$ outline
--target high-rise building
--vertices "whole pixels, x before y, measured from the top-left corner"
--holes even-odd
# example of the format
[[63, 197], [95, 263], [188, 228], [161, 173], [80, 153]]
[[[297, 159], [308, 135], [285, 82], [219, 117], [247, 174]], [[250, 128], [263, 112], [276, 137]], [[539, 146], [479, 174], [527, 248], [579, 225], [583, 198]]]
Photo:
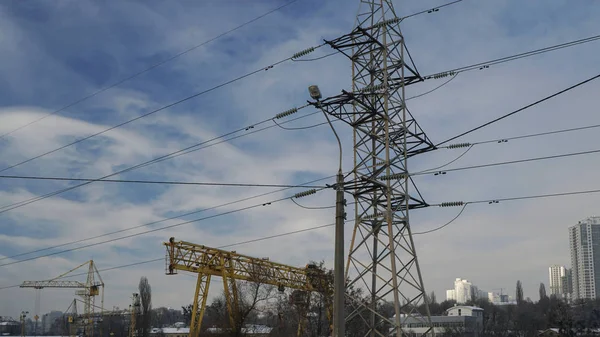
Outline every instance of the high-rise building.
[[479, 289], [469, 281], [465, 279], [456, 278], [454, 284], [454, 289], [446, 290], [446, 300], [454, 300], [458, 303], [463, 304], [473, 299], [483, 299], [488, 298], [489, 294], [486, 292]]
[[571, 256], [573, 299], [593, 299], [600, 298], [600, 248], [593, 249], [600, 244], [600, 216], [594, 216], [578, 222], [579, 223], [569, 228], [569, 240]]
[[446, 300], [450, 301], [451, 300], [457, 301], [456, 300], [456, 291], [453, 289], [449, 289], [451, 290], [446, 290]]
[[562, 279], [562, 292], [563, 298], [569, 301], [572, 299], [573, 288], [572, 275], [572, 270], [570, 269], [566, 269], [564, 278], [563, 276]]
[[566, 267], [559, 265], [553, 265], [549, 267], [549, 279], [550, 295], [554, 295], [558, 297], [563, 297], [564, 290], [563, 287], [563, 279], [566, 275]]

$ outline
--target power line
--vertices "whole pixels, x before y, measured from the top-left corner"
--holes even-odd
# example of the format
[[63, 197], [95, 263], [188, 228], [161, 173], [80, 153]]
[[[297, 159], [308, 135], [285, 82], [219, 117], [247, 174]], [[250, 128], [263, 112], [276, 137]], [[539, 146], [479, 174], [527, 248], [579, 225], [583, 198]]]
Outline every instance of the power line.
[[485, 199], [469, 201], [465, 202], [461, 201], [451, 202], [445, 202], [437, 204], [430, 204], [429, 206], [449, 207], [462, 206], [468, 204], [481, 204], [479, 203], [497, 204], [503, 201], [515, 201], [533, 199], [547, 198], [565, 196], [580, 195], [589, 194], [600, 193], [600, 189], [594, 189], [592, 190], [584, 190], [580, 191], [564, 192], [523, 196], [509, 197], [503, 198]]
[[[276, 125], [267, 126], [256, 130], [255, 127], [266, 123], [276, 119], [286, 117], [306, 107], [306, 105], [299, 108], [294, 108], [278, 114], [273, 119], [266, 119], [257, 123], [249, 125], [205, 141], [200, 142], [187, 147], [133, 166], [118, 171], [99, 178], [96, 181], [100, 181], [114, 176], [120, 174], [128, 172], [167, 160], [171, 159], [203, 149], [246, 136], [266, 130], [275, 127]], [[73, 186], [51, 192], [43, 195], [0, 207], [0, 214], [14, 209], [19, 208], [38, 201], [93, 183], [95, 181], [89, 181]], [[298, 117], [279, 123], [284, 124], [319, 113], [318, 111]], [[246, 131], [245, 134], [234, 136], [232, 135]], [[217, 142], [213, 142], [221, 138], [226, 138]]]
[[87, 140], [138, 120], [149, 116], [161, 111], [172, 107], [192, 99], [208, 93], [225, 86], [243, 79], [263, 71], [267, 71], [278, 65], [290, 60], [309, 53], [322, 46], [323, 44], [318, 46], [309, 48], [303, 51], [297, 53], [292, 56], [269, 65], [237, 77], [233, 79], [191, 95], [179, 100], [156, 109], [134, 118], [118, 124], [88, 136], [76, 140], [72, 142], [59, 147], [41, 154], [12, 165], [0, 170], [2, 172], [29, 162], [42, 157], [56, 152], [71, 146]]
[[10, 262], [2, 264], [0, 264], [0, 267], [12, 265], [34, 260], [44, 257], [52, 256], [96, 246], [138, 236], [163, 230], [173, 228], [192, 223], [199, 222], [248, 210], [260, 207], [263, 207], [271, 205], [275, 203], [290, 199], [302, 197], [319, 191], [315, 189], [310, 191], [301, 192], [289, 197], [282, 198], [267, 202], [257, 204], [236, 209], [192, 220], [182, 222], [175, 224], [152, 229], [142, 232], [106, 240], [81, 246], [50, 253], [29, 258]]
[[306, 206], [300, 204], [296, 201], [292, 199], [291, 200], [292, 202], [298, 206], [305, 209], [312, 210], [318, 210], [327, 209], [331, 209], [336, 207], [335, 205], [329, 206], [318, 206], [314, 207]]
[[557, 96], [569, 91], [594, 80], [600, 77], [600, 74], [599, 74], [587, 79], [567, 88], [534, 102], [516, 110], [476, 127], [448, 139], [435, 145], [435, 147], [439, 147], [439, 146], [461, 137], [475, 131], [490, 125], [508, 117], [509, 117], [543, 102]]
[[468, 204], [466, 204], [468, 203], [464, 204], [462, 208], [459, 212], [453, 219], [446, 223], [438, 227], [420, 232], [415, 232], [411, 234], [413, 235], [421, 235], [431, 233], [442, 229], [446, 227], [452, 223], [460, 217], [464, 211]]
[[431, 206], [451, 207], [452, 206], [462, 206], [462, 208], [458, 214], [451, 220], [443, 225], [426, 231], [418, 232], [413, 233], [413, 235], [421, 235], [426, 234], [440, 230], [451, 224], [461, 216], [468, 205], [473, 204], [487, 203], [488, 204], [497, 204], [503, 201], [515, 201], [532, 199], [549, 198], [554, 197], [567, 196], [589, 194], [600, 193], [600, 188], [595, 190], [586, 190], [582, 191], [566, 192], [547, 194], [534, 195], [492, 199], [487, 199], [464, 202], [455, 202], [430, 205]]
[[95, 179], [85, 178], [50, 177], [34, 176], [14, 176], [0, 175], [0, 178], [11, 179], [39, 180], [62, 181], [88, 181], [92, 182], [97, 181], [103, 182], [120, 183], [150, 184], [171, 185], [182, 185], [205, 186], [239, 187], [262, 187], [283, 188], [281, 187], [290, 188], [323, 188], [326, 186], [304, 185], [276, 184], [237, 183], [227, 183], [205, 182], [192, 182], [170, 181], [140, 180], [132, 180], [110, 179], [99, 180]]
[[471, 144], [470, 144], [466, 150], [457, 157], [454, 159], [440, 166], [434, 168], [416, 172], [411, 175], [419, 175], [423, 174], [432, 173], [431, 171], [435, 171], [445, 167], [457, 161], [467, 154], [473, 147], [475, 145]]
[[[435, 204], [430, 204], [430, 206], [450, 207], [451, 206], [463, 206], [461, 212], [453, 219], [449, 223], [445, 224], [442, 228], [448, 225], [457, 219], [463, 212], [467, 204], [479, 204], [481, 203], [496, 204], [502, 201], [513, 201], [533, 199], [547, 198], [563, 196], [567, 196], [589, 194], [600, 193], [600, 189], [593, 190], [590, 190], [544, 194], [491, 199], [485, 199], [466, 202], [455, 202]], [[234, 245], [243, 244], [266, 240], [288, 235], [296, 234], [296, 232], [304, 232], [317, 229], [335, 226], [333, 223], [286, 233], [261, 238], [223, 246], [216, 248], [223, 248], [230, 247]], [[135, 266], [143, 264], [151, 263], [160, 261], [164, 261], [164, 257], [150, 260], [98, 270], [101, 272]], [[21, 285], [8, 286], [0, 287], [0, 290], [18, 287]], [[72, 277], [76, 276], [87, 275], [87, 273], [82, 273], [65, 276], [66, 277]], [[426, 231], [427, 233], [439, 230], [440, 228]], [[412, 233], [415, 235], [427, 234], [423, 232], [421, 233]], [[348, 222], [355, 221], [353, 219], [345, 221]]]
[[476, 145], [491, 143], [504, 143], [511, 140], [523, 139], [536, 137], [556, 134], [577, 131], [581, 131], [583, 130], [596, 128], [600, 127], [600, 124], [592, 125], [572, 128], [556, 130], [552, 131], [537, 133], [518, 136], [503, 138], [494, 139], [490, 140], [475, 142], [471, 144]]
[[497, 166], [528, 162], [561, 158], [575, 156], [591, 154], [596, 153], [600, 153], [600, 149], [596, 150], [577, 152], [569, 153], [557, 155], [548, 156], [531, 158], [509, 161], [507, 161], [492, 163], [477, 165], [455, 168], [437, 172], [423, 171], [411, 174], [411, 176], [423, 175], [428, 174], [446, 174], [446, 172], [460, 171], [465, 170]]
[[495, 204], [504, 201], [515, 201], [532, 199], [547, 198], [563, 196], [567, 196], [589, 194], [600, 193], [600, 189], [596, 189], [594, 190], [589, 190], [569, 192], [565, 192], [549, 194], [545, 194], [525, 196], [511, 197], [506, 198], [488, 199], [473, 201], [468, 202], [471, 204], [477, 204], [482, 203]]
[[433, 92], [448, 84], [449, 83], [458, 76], [458, 73], [456, 73], [449, 79], [443, 83], [432, 89], [426, 92], [409, 97], [404, 100], [406, 101], [424, 96]]
[[408, 18], [419, 15], [427, 13], [432, 13], [436, 12], [441, 8], [449, 6], [463, 1], [464, 0], [455, 0], [455, 1], [436, 7], [435, 7], [425, 10], [415, 13], [405, 16], [400, 18], [401, 21]]
[[[461, 215], [468, 204], [477, 204], [482, 203], [495, 204], [504, 201], [513, 201], [544, 198], [576, 195], [600, 193], [600, 189], [596, 189], [594, 190], [589, 190], [536, 195], [512, 197], [495, 199], [487, 199], [464, 202], [456, 202], [436, 204], [431, 204], [430, 206], [450, 207], [451, 206], [463, 206], [463, 207], [459, 214], [449, 222], [442, 226], [423, 232], [413, 233], [413, 235], [420, 235], [439, 230], [453, 222]], [[251, 240], [243, 241], [238, 243], [221, 246], [216, 248], [224, 248], [236, 245], [251, 243], [280, 237], [323, 228], [335, 226], [331, 223], [328, 224], [280, 234]], [[164, 261], [164, 257], [160, 258], [133, 263], [99, 270], [101, 272], [135, 266], [143, 264], [151, 263], [160, 261]], [[87, 273], [82, 273], [65, 276], [63, 278], [87, 275]], [[8, 286], [0, 287], [0, 290], [18, 287], [21, 285]], [[347, 222], [351, 222], [355, 220], [353, 219], [345, 221]]]
[[[258, 238], [254, 239], [237, 242], [216, 247], [216, 248], [221, 249], [236, 246], [252, 243], [293, 235], [320, 229], [334, 226], [334, 223], [328, 223], [330, 224], [321, 225], [302, 229]], [[147, 260], [129, 264], [112, 267], [103, 269], [99, 269], [98, 272], [103, 272], [145, 264], [162, 261], [166, 259], [163, 257], [161, 258]], [[79, 276], [88, 275], [87, 271], [82, 273], [71, 274], [55, 279], [61, 279], [74, 277]], [[0, 290], [18, 287], [21, 285], [19, 283], [18, 285], [6, 286], [0, 287]], [[347, 223], [354, 221], [354, 219], [344, 221]]]
[[[50, 250], [63, 247], [74, 244], [92, 240], [129, 231], [136, 229], [153, 225], [176, 219], [179, 219], [188, 216], [201, 213], [246, 201], [262, 197], [287, 190], [291, 188], [283, 188], [278, 190], [268, 192], [244, 198], [199, 210], [190, 212], [151, 222], [131, 227], [94, 236], [76, 240], [52, 246], [35, 250], [17, 254], [11, 256], [0, 258], [0, 261], [8, 259], [13, 259], [17, 257]], [[330, 176], [307, 182], [300, 185], [308, 185], [320, 181], [333, 178], [335, 176]]]
[[474, 146], [479, 145], [483, 145], [492, 143], [503, 144], [509, 141], [551, 135], [569, 132], [580, 131], [596, 128], [600, 127], [600, 124], [571, 128], [556, 130], [510, 137], [492, 139], [470, 143], [460, 143], [447, 145], [439, 148], [456, 149], [460, 148], [469, 147], [457, 157], [449, 162], [443, 165], [434, 168], [416, 172], [420, 174], [423, 173], [431, 173], [431, 171], [435, 171], [447, 166], [459, 160], [471, 150]]
[[423, 77], [426, 79], [431, 79], [440, 78], [451, 75], [472, 70], [479, 69], [481, 70], [489, 68], [490, 65], [494, 65], [532, 56], [541, 54], [552, 51], [570, 47], [595, 41], [600, 40], [600, 35], [593, 36], [560, 44], [550, 46], [522, 53], [504, 57], [488, 61], [482, 62], [445, 71]]
[[8, 132], [0, 135], [0, 139], [4, 138], [9, 135], [24, 128], [40, 121], [50, 116], [61, 112], [80, 103], [98, 95], [108, 90], [118, 86], [124, 83], [156, 68], [160, 66], [184, 55], [194, 50], [244, 27], [286, 7], [298, 1], [299, 0], [292, 0], [278, 7], [264, 13], [256, 17], [218, 35], [210, 39], [198, 44], [170, 57], [156, 63], [145, 69], [117, 81], [90, 94], [72, 102], [39, 118], [27, 123]]

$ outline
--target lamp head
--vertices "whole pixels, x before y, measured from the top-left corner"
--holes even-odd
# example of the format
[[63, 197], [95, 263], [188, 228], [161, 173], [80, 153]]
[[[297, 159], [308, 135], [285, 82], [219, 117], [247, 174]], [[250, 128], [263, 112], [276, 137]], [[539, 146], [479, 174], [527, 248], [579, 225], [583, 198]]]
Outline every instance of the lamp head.
[[308, 87], [308, 88], [311, 98], [318, 100], [322, 98], [322, 96], [319, 87], [316, 85], [312, 85]]

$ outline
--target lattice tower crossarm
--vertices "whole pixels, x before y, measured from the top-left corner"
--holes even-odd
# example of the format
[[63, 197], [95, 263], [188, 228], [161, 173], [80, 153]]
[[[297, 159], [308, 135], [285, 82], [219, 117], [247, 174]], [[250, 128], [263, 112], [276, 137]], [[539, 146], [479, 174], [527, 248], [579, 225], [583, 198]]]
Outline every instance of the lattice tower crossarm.
[[[350, 307], [345, 321], [358, 317], [367, 324], [367, 336], [401, 336], [404, 332], [402, 326], [409, 321], [416, 321], [429, 328], [426, 333], [433, 333], [426, 295], [409, 224], [409, 209], [427, 207], [426, 203], [415, 188], [413, 195], [409, 194], [409, 185], [413, 186], [408, 175], [407, 159], [435, 148], [406, 107], [404, 102], [405, 86], [420, 82], [422, 78], [406, 50], [398, 19], [390, 1], [362, 0], [356, 27], [350, 34], [325, 42], [351, 59], [352, 63], [352, 91], [311, 103], [353, 127], [354, 177], [345, 181], [345, 190], [354, 196], [356, 203], [355, 225], [351, 241], [346, 271], [349, 282], [347, 286], [361, 287], [368, 293], [368, 299], [349, 298]], [[380, 302], [391, 299], [396, 313], [393, 318], [381, 316], [376, 307]], [[426, 312], [418, 313], [417, 308], [424, 304]]]
[[[237, 290], [234, 285], [237, 280], [247, 281], [276, 286], [281, 292], [285, 288], [318, 293], [324, 295], [328, 318], [331, 323], [332, 313], [332, 301], [333, 291], [331, 274], [325, 272], [316, 266], [308, 265], [304, 268], [294, 267], [279, 263], [273, 262], [266, 258], [257, 258], [239, 254], [234, 251], [227, 251], [183, 241], [177, 241], [171, 237], [169, 242], [165, 242], [167, 253], [166, 257], [167, 275], [175, 274], [179, 271], [185, 271], [198, 274], [197, 283], [194, 298], [190, 328], [190, 337], [199, 337], [203, 316], [205, 311], [211, 277], [215, 276], [223, 278], [227, 304], [231, 322], [235, 321], [236, 308], [239, 304], [237, 296]], [[304, 331], [304, 327], [299, 327], [298, 332]], [[234, 329], [234, 324], [230, 323]]]

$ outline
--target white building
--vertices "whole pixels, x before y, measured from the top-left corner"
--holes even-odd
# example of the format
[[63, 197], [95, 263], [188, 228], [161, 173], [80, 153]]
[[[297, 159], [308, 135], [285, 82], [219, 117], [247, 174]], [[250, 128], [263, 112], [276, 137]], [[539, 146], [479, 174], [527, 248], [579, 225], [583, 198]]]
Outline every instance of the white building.
[[549, 267], [549, 279], [550, 295], [554, 295], [558, 297], [563, 297], [563, 280], [566, 275], [566, 267], [559, 265], [553, 265]]
[[456, 291], [453, 289], [449, 289], [451, 290], [446, 290], [446, 300], [450, 301], [451, 300], [457, 301], [456, 300]]
[[[454, 306], [446, 311], [445, 315], [441, 316], [431, 316], [431, 323], [436, 334], [441, 335], [448, 333], [459, 334], [464, 337], [480, 337], [483, 329], [483, 309], [478, 307], [468, 306]], [[429, 327], [426, 321], [425, 317], [409, 317], [403, 316], [400, 323], [403, 331], [410, 336], [422, 336], [428, 331]]]
[[578, 222], [578, 224], [569, 228], [569, 242], [571, 254], [572, 277], [573, 299], [593, 299], [600, 298], [600, 249], [594, 249], [594, 246], [600, 245], [600, 216], [594, 216]]
[[446, 290], [446, 300], [453, 300], [461, 304], [466, 303], [474, 297], [477, 299], [482, 299], [489, 298], [490, 293], [484, 291], [479, 289], [469, 281], [465, 279], [456, 278], [454, 284], [454, 289]]
[[168, 327], [166, 328], [152, 328], [150, 332], [151, 337], [152, 336], [156, 336], [175, 337], [188, 337], [188, 336], [190, 332], [190, 328], [186, 327]]

